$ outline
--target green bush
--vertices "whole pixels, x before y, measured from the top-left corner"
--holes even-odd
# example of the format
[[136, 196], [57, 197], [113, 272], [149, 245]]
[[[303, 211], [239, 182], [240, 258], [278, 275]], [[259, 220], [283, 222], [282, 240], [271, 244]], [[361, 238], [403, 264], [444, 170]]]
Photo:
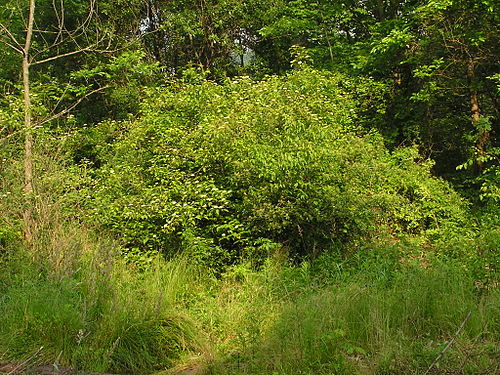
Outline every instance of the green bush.
[[[431, 163], [420, 158], [415, 148], [400, 149], [391, 154], [385, 149], [381, 136], [361, 130], [356, 92], [347, 93], [348, 78], [338, 74], [301, 71], [285, 77], [273, 77], [258, 83], [241, 78], [220, 86], [208, 81], [201, 84], [174, 83], [170, 88], [153, 88], [142, 107], [140, 119], [120, 124], [122, 136], [102, 154], [95, 157], [102, 161], [102, 166], [94, 171], [95, 177], [91, 189], [85, 190], [90, 219], [121, 235], [129, 251], [174, 253], [180, 249], [189, 249], [196, 258], [217, 268], [252, 254], [253, 259], [260, 254], [261, 260], [277, 244], [289, 249], [292, 255], [310, 255], [348, 243], [354, 238], [369, 240], [381, 233], [421, 235], [429, 239], [448, 229], [462, 227], [466, 221], [466, 203], [446, 183], [431, 176]], [[371, 82], [365, 81], [360, 89], [366, 92]]]

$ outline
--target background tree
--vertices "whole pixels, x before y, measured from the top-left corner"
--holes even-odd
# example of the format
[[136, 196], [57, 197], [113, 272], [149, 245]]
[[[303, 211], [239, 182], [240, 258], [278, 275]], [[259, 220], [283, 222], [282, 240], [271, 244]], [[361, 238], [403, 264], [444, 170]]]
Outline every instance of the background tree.
[[[33, 196], [35, 188], [33, 182], [34, 164], [33, 157], [34, 129], [67, 114], [74, 108], [86, 97], [103, 89], [102, 87], [94, 88], [89, 86], [75, 87], [69, 83], [63, 88], [56, 90], [55, 105], [49, 109], [40, 102], [34, 103], [32, 99], [33, 78], [32, 73], [33, 68], [65, 59], [70, 59], [85, 52], [94, 51], [102, 47], [107, 36], [97, 27], [96, 18], [96, 0], [72, 3], [68, 9], [64, 1], [56, 2], [30, 0], [27, 4], [12, 1], [7, 3], [2, 13], [1, 32], [0, 43], [10, 49], [13, 53], [18, 55], [17, 61], [20, 61], [20, 66], [22, 81], [21, 91], [23, 96], [23, 102], [24, 124], [22, 128], [24, 139], [24, 150], [23, 159], [25, 208], [23, 212], [24, 234], [25, 239], [29, 244], [33, 239], [34, 224], [33, 213]], [[69, 95], [76, 94], [77, 98], [71, 105], [61, 107], [60, 105]], [[71, 64], [65, 61], [66, 66]], [[39, 73], [41, 77], [45, 73]], [[55, 93], [49, 93], [49, 97]]]
[[[463, 0], [451, 2], [430, 2], [418, 8], [416, 15], [422, 29], [413, 58], [418, 65], [413, 73], [420, 86], [420, 90], [413, 98], [428, 103], [429, 116], [442, 123], [449, 115], [449, 108], [454, 107], [458, 109], [461, 118], [458, 122], [460, 128], [449, 129], [448, 133], [434, 127], [435, 132], [445, 133], [453, 138], [453, 132], [458, 132], [460, 136], [450, 150], [441, 150], [452, 158], [445, 168], [449, 170], [474, 155], [477, 167], [483, 169], [483, 158], [496, 141], [496, 135], [492, 132], [493, 126], [498, 120], [498, 96], [495, 84], [489, 77], [496, 73], [498, 62], [499, 17], [494, 2], [486, 1], [481, 2]], [[461, 154], [453, 156], [449, 154], [461, 149]]]

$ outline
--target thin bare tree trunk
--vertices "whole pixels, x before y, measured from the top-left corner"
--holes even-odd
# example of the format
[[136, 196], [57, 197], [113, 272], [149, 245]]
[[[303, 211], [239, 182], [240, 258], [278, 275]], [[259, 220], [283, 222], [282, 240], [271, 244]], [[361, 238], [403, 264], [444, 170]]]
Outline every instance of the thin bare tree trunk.
[[324, 13], [320, 11], [321, 16], [324, 27], [323, 27], [325, 34], [326, 41], [327, 41], [330, 58], [332, 66], [333, 69], [334, 63], [334, 57], [332, 45], [330, 39], [330, 34], [328, 30], [328, 28], [326, 24], [326, 19], [323, 14]]
[[[23, 223], [23, 235], [28, 245], [32, 243], [36, 226], [34, 218], [35, 207], [34, 202], [36, 191], [34, 184], [34, 169], [33, 148], [35, 140], [34, 128], [69, 113], [73, 109], [87, 97], [105, 89], [107, 86], [101, 87], [81, 96], [74, 104], [62, 110], [36, 122], [34, 122], [30, 91], [30, 68], [35, 65], [47, 63], [58, 59], [92, 50], [105, 41], [105, 37], [97, 38], [93, 43], [80, 47], [76, 41], [79, 37], [87, 35], [87, 30], [96, 11], [96, 0], [89, 0], [89, 12], [84, 22], [73, 30], [66, 29], [64, 22], [64, 0], [60, 0], [59, 10], [54, 0], [53, 5], [53, 10], [58, 23], [56, 31], [57, 35], [56, 40], [52, 44], [48, 43], [34, 52], [55, 50], [56, 54], [37, 60], [33, 56], [37, 54], [32, 51], [34, 47], [32, 43], [34, 33], [40, 33], [45, 31], [34, 29], [36, 0], [29, 0], [28, 18], [21, 16], [25, 23], [26, 32], [24, 42], [17, 39], [7, 26], [0, 22], [0, 44], [8, 47], [22, 56], [24, 125], [22, 130], [24, 134], [24, 145], [23, 166], [24, 178], [23, 189], [25, 206], [22, 213]], [[59, 46], [66, 42], [76, 42], [77, 48], [71, 51], [59, 53]]]
[[28, 19], [25, 43], [23, 50], [22, 68], [23, 78], [24, 132], [25, 130], [24, 153], [24, 182], [25, 208], [23, 213], [24, 237], [27, 242], [31, 243], [33, 239], [33, 231], [34, 227], [33, 214], [33, 201], [32, 203], [34, 189], [33, 188], [33, 154], [32, 111], [30, 95], [30, 89], [29, 70], [30, 66], [29, 55], [33, 31], [35, 4], [35, 0], [30, 0], [29, 15]]
[[[476, 89], [472, 89], [470, 93], [470, 102], [471, 116], [472, 124], [475, 125], [479, 122], [480, 116], [480, 111], [479, 102]], [[474, 76], [474, 68], [473, 66], [469, 66], [469, 77], [472, 79]]]

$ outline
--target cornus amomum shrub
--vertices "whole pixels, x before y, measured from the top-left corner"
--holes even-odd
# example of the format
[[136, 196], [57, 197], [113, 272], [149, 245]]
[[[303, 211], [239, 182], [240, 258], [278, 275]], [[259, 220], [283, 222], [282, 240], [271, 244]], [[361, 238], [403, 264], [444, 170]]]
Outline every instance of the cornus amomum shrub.
[[99, 159], [100, 167], [95, 169], [92, 188], [85, 192], [92, 219], [122, 236], [131, 255], [159, 251], [169, 254], [188, 247], [200, 258], [216, 267], [231, 263], [243, 256], [261, 257], [279, 246], [299, 255], [315, 254], [329, 248], [339, 248], [356, 238], [368, 241], [382, 234], [396, 237], [403, 234], [431, 239], [442, 231], [457, 228], [465, 222], [465, 203], [445, 182], [430, 175], [431, 162], [421, 159], [415, 148], [403, 148], [390, 153], [377, 133], [364, 131], [358, 124], [364, 122], [358, 110], [364, 97], [355, 92], [370, 92], [371, 81], [363, 80], [354, 81], [340, 74], [300, 71], [285, 77], [274, 77], [258, 82], [240, 79], [221, 85], [210, 82], [195, 85], [176, 83], [167, 88], [154, 88], [143, 103], [141, 116], [133, 121], [100, 125], [119, 137], [113, 144], [94, 150], [93, 158]]

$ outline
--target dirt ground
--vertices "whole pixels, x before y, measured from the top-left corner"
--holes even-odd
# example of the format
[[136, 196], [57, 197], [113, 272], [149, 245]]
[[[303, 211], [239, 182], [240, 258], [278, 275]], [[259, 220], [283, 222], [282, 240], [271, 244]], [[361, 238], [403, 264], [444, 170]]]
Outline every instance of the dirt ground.
[[[54, 365], [39, 365], [35, 366], [24, 362], [11, 362], [7, 363], [0, 363], [0, 375], [116, 375], [112, 374], [89, 372], [85, 372], [77, 371], [71, 368], [65, 367], [61, 367]], [[157, 374], [166, 375], [197, 375], [201, 373], [200, 367], [195, 365], [164, 371]]]
[[0, 364], [0, 375], [66, 375], [113, 375], [111, 374], [106, 374], [87, 372], [79, 372], [67, 367], [60, 367], [53, 365], [46, 365], [30, 366], [28, 364], [21, 362], [12, 362], [8, 363]]

